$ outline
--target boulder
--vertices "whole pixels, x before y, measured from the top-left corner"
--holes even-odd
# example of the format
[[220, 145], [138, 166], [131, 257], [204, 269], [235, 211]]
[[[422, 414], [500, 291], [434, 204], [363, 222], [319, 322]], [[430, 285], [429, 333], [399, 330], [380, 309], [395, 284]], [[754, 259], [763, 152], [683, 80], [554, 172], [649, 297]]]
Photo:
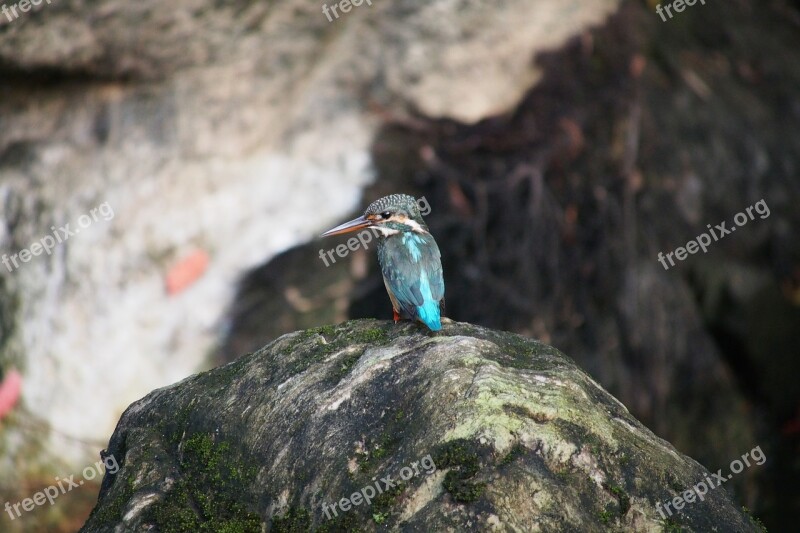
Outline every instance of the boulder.
[[418, 531], [604, 531], [608, 529], [644, 531], [758, 531], [758, 526], [724, 489], [717, 488], [679, 510], [664, 511], [663, 504], [713, 474], [654, 434], [629, 414], [628, 410], [559, 350], [529, 338], [463, 323], [449, 322], [436, 335], [415, 324], [365, 319], [287, 334], [252, 354], [151, 393], [126, 409], [103, 456], [113, 456], [121, 468], [104, 478], [99, 500], [82, 531], [247, 531], [413, 530]]

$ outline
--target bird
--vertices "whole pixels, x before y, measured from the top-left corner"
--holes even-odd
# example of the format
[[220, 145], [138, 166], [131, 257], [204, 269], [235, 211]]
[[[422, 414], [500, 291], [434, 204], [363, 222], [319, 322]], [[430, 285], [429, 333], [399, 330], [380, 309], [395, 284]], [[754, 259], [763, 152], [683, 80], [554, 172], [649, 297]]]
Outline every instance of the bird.
[[417, 200], [412, 196], [405, 194], [392, 194], [372, 202], [361, 216], [324, 232], [322, 237], [347, 233], [369, 228], [377, 231], [377, 253], [384, 283], [392, 304], [395, 324], [401, 319], [419, 321], [432, 331], [440, 331], [441, 319], [444, 308], [444, 284], [440, 250], [423, 218]]

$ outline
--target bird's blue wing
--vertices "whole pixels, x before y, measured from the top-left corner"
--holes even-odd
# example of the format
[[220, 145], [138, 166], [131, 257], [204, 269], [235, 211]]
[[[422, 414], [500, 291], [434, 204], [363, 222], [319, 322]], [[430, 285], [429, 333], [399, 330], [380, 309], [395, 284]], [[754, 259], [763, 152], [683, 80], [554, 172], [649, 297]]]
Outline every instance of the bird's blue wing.
[[410, 317], [416, 317], [434, 331], [441, 329], [440, 312], [440, 303], [444, 296], [444, 284], [440, 253], [433, 237], [428, 234], [422, 234], [409, 232], [387, 239], [383, 256], [381, 260], [381, 267], [386, 285], [401, 308], [402, 313]]

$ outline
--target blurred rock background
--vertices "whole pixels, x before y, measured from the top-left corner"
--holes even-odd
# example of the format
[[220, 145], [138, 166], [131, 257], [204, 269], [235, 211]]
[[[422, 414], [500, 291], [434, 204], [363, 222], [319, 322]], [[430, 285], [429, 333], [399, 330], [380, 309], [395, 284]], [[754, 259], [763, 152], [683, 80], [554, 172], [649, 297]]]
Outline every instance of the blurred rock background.
[[[124, 408], [151, 390], [256, 349], [284, 332], [356, 317], [391, 317], [373, 250], [355, 252], [326, 268], [318, 253], [341, 242], [314, 238], [384, 193], [405, 192], [426, 197], [433, 210], [427, 219], [443, 251], [449, 317], [537, 337], [569, 354], [655, 432], [713, 471], [760, 444], [769, 462], [745, 471], [727, 486], [771, 528], [784, 529], [800, 516], [800, 386], [800, 244], [800, 180], [800, 4], [786, 0], [696, 4], [665, 23], [655, 14], [655, 2], [594, 0], [376, 2], [363, 5], [329, 23], [318, 3], [180, 0], [171, 3], [107, 1], [44, 2], [13, 22], [0, 16], [0, 254], [14, 254], [107, 201], [115, 213], [11, 272], [0, 264], [0, 371], [22, 373], [22, 396], [0, 425], [0, 499], [14, 502], [95, 462]], [[2, 515], [1, 530], [72, 530], [84, 520], [93, 498], [88, 487], [12, 522]], [[666, 272], [656, 259], [763, 198], [771, 212]]]

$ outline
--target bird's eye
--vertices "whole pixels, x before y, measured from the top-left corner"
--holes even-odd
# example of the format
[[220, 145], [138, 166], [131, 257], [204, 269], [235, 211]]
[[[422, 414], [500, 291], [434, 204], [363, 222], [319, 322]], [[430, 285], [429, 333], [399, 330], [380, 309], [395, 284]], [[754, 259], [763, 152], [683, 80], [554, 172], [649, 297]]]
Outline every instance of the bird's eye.
[[390, 218], [391, 214], [389, 211], [385, 211], [380, 214], [381, 218], [386, 219]]

